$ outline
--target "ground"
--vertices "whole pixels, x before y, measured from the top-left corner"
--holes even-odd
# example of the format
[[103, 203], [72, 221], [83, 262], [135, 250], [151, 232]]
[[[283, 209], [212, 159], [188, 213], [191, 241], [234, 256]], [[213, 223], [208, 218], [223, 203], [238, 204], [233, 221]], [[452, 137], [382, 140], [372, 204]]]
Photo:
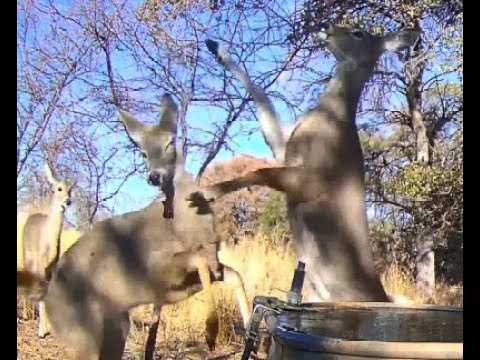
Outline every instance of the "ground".
[[19, 320], [17, 327], [17, 359], [22, 360], [45, 360], [68, 359], [71, 353], [52, 336], [48, 336], [44, 339], [40, 339], [37, 335], [38, 324], [37, 320], [29, 320], [27, 321]]
[[[57, 340], [54, 336], [50, 335], [43, 339], [41, 339], [37, 336], [38, 320], [25, 320], [20, 319], [17, 324], [17, 360], [62, 360], [71, 359], [71, 352]], [[164, 344], [158, 344], [157, 349], [157, 358], [164, 360], [202, 360], [206, 359], [213, 360], [231, 360], [240, 359], [243, 348], [242, 344], [234, 344], [214, 352], [207, 352], [202, 344], [195, 344], [177, 343], [170, 346], [167, 350]], [[131, 349], [136, 346], [128, 346], [123, 360], [133, 360], [142, 359], [139, 353]]]

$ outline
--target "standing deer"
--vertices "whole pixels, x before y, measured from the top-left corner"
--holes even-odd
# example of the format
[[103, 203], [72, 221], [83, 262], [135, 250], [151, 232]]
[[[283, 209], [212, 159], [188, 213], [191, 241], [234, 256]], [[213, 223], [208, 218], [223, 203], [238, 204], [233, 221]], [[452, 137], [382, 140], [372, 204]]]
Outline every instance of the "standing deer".
[[[173, 181], [176, 199], [172, 202], [174, 218], [167, 218], [163, 215], [167, 205], [156, 201], [141, 210], [128, 213], [98, 222], [81, 236], [61, 258], [50, 282], [42, 294], [54, 333], [67, 345], [74, 349], [76, 360], [121, 360], [129, 328], [128, 310], [139, 305], [154, 303], [157, 308], [183, 300], [205, 288], [210, 297], [208, 304], [207, 343], [212, 347], [218, 330], [215, 304], [209, 288], [212, 280], [229, 282], [235, 289], [244, 324], [248, 321], [249, 311], [242, 279], [237, 272], [217, 260], [217, 255], [221, 259], [220, 242], [214, 226], [214, 214], [208, 202], [197, 201], [193, 204], [184, 200], [187, 195], [196, 190], [202, 191], [174, 158], [174, 134], [164, 121], [176, 122], [176, 106], [173, 101], [163, 102], [161, 122], [157, 127], [143, 125], [126, 112], [119, 112], [120, 119], [124, 120], [130, 136], [147, 156], [149, 175], [157, 165], [160, 174], [170, 175], [166, 169], [174, 172]], [[167, 152], [169, 160], [162, 163], [166, 158]]]
[[229, 192], [251, 185], [264, 185], [286, 193], [288, 216], [293, 237], [294, 249], [299, 260], [305, 262], [307, 269], [306, 282], [314, 291], [314, 296], [308, 301], [390, 301], [374, 268], [369, 241], [365, 202], [364, 158], [356, 126], [356, 112], [361, 93], [379, 58], [386, 51], [397, 51], [414, 44], [420, 34], [416, 30], [405, 30], [376, 36], [360, 29], [350, 29], [323, 23], [320, 31], [314, 35], [314, 42], [326, 46], [338, 60], [337, 70], [314, 108], [299, 117], [289, 137], [284, 135], [270, 101], [263, 90], [251, 83], [248, 77], [214, 41], [208, 40], [207, 45], [218, 61], [236, 76], [248, 90], [256, 103], [263, 133], [275, 156], [284, 166], [254, 171], [242, 177], [207, 187], [205, 193], [195, 193], [193, 198], [211, 201]]
[[[22, 229], [22, 240], [23, 264], [24, 269], [29, 271], [36, 276], [45, 280], [49, 281], [52, 272], [59, 259], [60, 243], [60, 238], [63, 226], [64, 214], [65, 210], [71, 203], [71, 190], [75, 184], [70, 184], [64, 181], [58, 180], [51, 167], [47, 163], [45, 166], [47, 179], [49, 183], [51, 194], [47, 199], [46, 203], [28, 214]], [[39, 321], [38, 336], [42, 338], [46, 336], [49, 332], [48, 318], [45, 309], [45, 303], [40, 300], [38, 304], [39, 316]]]

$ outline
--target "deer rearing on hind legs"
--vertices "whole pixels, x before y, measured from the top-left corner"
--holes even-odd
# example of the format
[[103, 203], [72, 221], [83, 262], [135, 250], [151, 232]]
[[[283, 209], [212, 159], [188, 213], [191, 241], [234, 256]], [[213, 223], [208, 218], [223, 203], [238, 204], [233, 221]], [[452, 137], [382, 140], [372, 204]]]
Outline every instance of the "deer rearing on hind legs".
[[[71, 190], [75, 184], [70, 184], [64, 181], [58, 180], [51, 166], [45, 164], [46, 174], [50, 187], [51, 194], [48, 198], [42, 209], [37, 209], [28, 213], [22, 230], [22, 240], [23, 262], [24, 269], [29, 271], [38, 277], [48, 281], [60, 255], [60, 238], [63, 226], [64, 216], [64, 212], [71, 202]], [[42, 338], [46, 336], [49, 332], [48, 317], [45, 310], [45, 305], [43, 301], [38, 302], [39, 320], [38, 336]]]
[[[177, 303], [204, 289], [209, 295], [207, 306], [207, 342], [212, 348], [218, 331], [216, 310], [210, 287], [211, 281], [224, 281], [230, 283], [235, 289], [242, 317], [245, 325], [250, 315], [242, 279], [238, 273], [216, 259], [221, 259], [220, 240], [215, 230], [214, 215], [209, 202], [188, 202], [184, 200], [187, 195], [197, 190], [201, 191], [191, 176], [183, 172], [180, 162], [175, 163], [176, 156], [169, 156], [169, 161], [161, 167], [174, 170], [175, 199], [173, 199], [173, 218], [164, 218], [165, 203], [155, 201], [145, 208], [95, 223], [92, 228], [84, 233], [60, 259], [51, 280], [41, 294], [45, 302], [54, 334], [74, 351], [76, 360], [121, 360], [129, 328], [128, 310], [139, 305], [154, 303], [158, 310], [165, 304]], [[130, 123], [126, 130], [135, 129], [135, 134], [130, 133], [151, 164], [162, 158], [175, 136], [166, 125], [164, 133], [152, 126], [145, 127], [130, 114], [124, 112], [120, 117], [129, 116]], [[164, 105], [163, 112], [175, 109]], [[162, 119], [171, 119], [170, 114], [163, 114]]]
[[271, 103], [263, 90], [253, 84], [248, 77], [214, 41], [207, 41], [207, 46], [215, 55], [218, 61], [236, 76], [248, 90], [256, 103], [263, 134], [277, 159], [284, 166], [254, 171], [244, 176], [207, 187], [205, 193], [195, 194], [195, 198], [211, 201], [229, 192], [251, 185], [264, 185], [286, 193], [288, 217], [293, 237], [294, 250], [298, 259], [306, 263], [306, 282], [314, 291], [314, 296], [307, 301], [390, 301], [374, 268], [369, 239], [365, 202], [364, 158], [356, 126], [356, 112], [361, 93], [379, 58], [386, 51], [397, 51], [414, 44], [420, 33], [415, 30], [405, 30], [376, 36], [360, 29], [350, 29], [329, 24], [323, 24], [320, 31], [314, 35], [314, 42], [319, 45], [325, 45], [333, 54], [338, 62], [336, 71], [314, 108], [300, 116], [288, 138], [284, 135]]

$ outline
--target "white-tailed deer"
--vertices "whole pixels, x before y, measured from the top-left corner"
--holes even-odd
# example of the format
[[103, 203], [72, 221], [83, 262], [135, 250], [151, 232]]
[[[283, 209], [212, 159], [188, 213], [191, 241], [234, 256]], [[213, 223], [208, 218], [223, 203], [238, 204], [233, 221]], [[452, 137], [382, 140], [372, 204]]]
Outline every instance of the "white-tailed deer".
[[[215, 198], [249, 185], [264, 185], [286, 193], [288, 214], [296, 257], [307, 264], [306, 284], [311, 286], [315, 294], [309, 301], [390, 301], [374, 269], [369, 240], [365, 201], [364, 158], [355, 122], [358, 102], [365, 84], [371, 75], [380, 56], [387, 50], [394, 51], [413, 45], [419, 35], [419, 31], [407, 30], [376, 36], [360, 29], [350, 29], [323, 23], [322, 30], [314, 35], [314, 41], [327, 47], [338, 60], [337, 70], [314, 108], [299, 117], [288, 139], [284, 142], [285, 136], [279, 133], [280, 126], [272, 105], [263, 90], [253, 85], [246, 74], [232, 61], [227, 52], [220, 50], [217, 43], [209, 40], [206, 45], [216, 56], [217, 60], [236, 76], [249, 91], [257, 105], [263, 133], [277, 160], [284, 161], [285, 167], [257, 170], [242, 177], [210, 186], [204, 194], [195, 193], [195, 198], [211, 201]], [[280, 153], [285, 147], [285, 154]]]
[[[49, 281], [52, 272], [59, 259], [60, 251], [60, 238], [63, 226], [65, 208], [71, 204], [71, 190], [74, 185], [58, 179], [51, 167], [46, 163], [46, 174], [50, 187], [51, 195], [48, 197], [46, 202], [27, 214], [22, 230], [22, 237], [23, 268], [29, 271], [39, 278]], [[39, 315], [39, 321], [38, 336], [42, 338], [46, 336], [49, 332], [48, 318], [45, 309], [45, 305], [43, 301], [39, 301], [38, 305]]]
[[[128, 213], [98, 222], [77, 241], [60, 259], [57, 267], [43, 295], [53, 331], [63, 342], [74, 350], [77, 359], [121, 360], [129, 327], [128, 310], [138, 305], [154, 303], [159, 310], [162, 305], [176, 303], [204, 289], [211, 295], [207, 305], [209, 313], [207, 323], [207, 343], [212, 346], [216, 337], [218, 320], [214, 301], [209, 288], [211, 281], [228, 281], [235, 289], [244, 324], [248, 321], [249, 311], [242, 279], [236, 271], [220, 264], [217, 258], [220, 242], [214, 226], [214, 214], [209, 203], [197, 201], [193, 204], [184, 200], [188, 194], [200, 189], [179, 164], [175, 170], [175, 154], [157, 169], [173, 169], [171, 173], [160, 173], [167, 176], [174, 174], [172, 183], [175, 188], [176, 200], [172, 201], [174, 218], [164, 217], [165, 204], [155, 201], [144, 209]], [[121, 119], [129, 118], [127, 130], [135, 129], [135, 135], [129, 133], [145, 154], [151, 165], [165, 155], [157, 149], [167, 149], [173, 138], [173, 150], [175, 134], [160, 133], [149, 127], [143, 129], [130, 113], [119, 113]], [[171, 113], [162, 115], [161, 120], [173, 120]], [[169, 111], [172, 102], [162, 108], [162, 112]]]

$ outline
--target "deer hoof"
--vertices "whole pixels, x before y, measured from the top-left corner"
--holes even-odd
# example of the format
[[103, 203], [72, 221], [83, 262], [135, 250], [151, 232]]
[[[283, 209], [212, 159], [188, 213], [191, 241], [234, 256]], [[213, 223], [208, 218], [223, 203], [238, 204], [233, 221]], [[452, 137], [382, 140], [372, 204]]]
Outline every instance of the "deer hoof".
[[38, 333], [38, 337], [42, 339], [44, 339], [48, 334], [49, 336], [49, 331], [48, 329], [40, 328], [39, 328]]

